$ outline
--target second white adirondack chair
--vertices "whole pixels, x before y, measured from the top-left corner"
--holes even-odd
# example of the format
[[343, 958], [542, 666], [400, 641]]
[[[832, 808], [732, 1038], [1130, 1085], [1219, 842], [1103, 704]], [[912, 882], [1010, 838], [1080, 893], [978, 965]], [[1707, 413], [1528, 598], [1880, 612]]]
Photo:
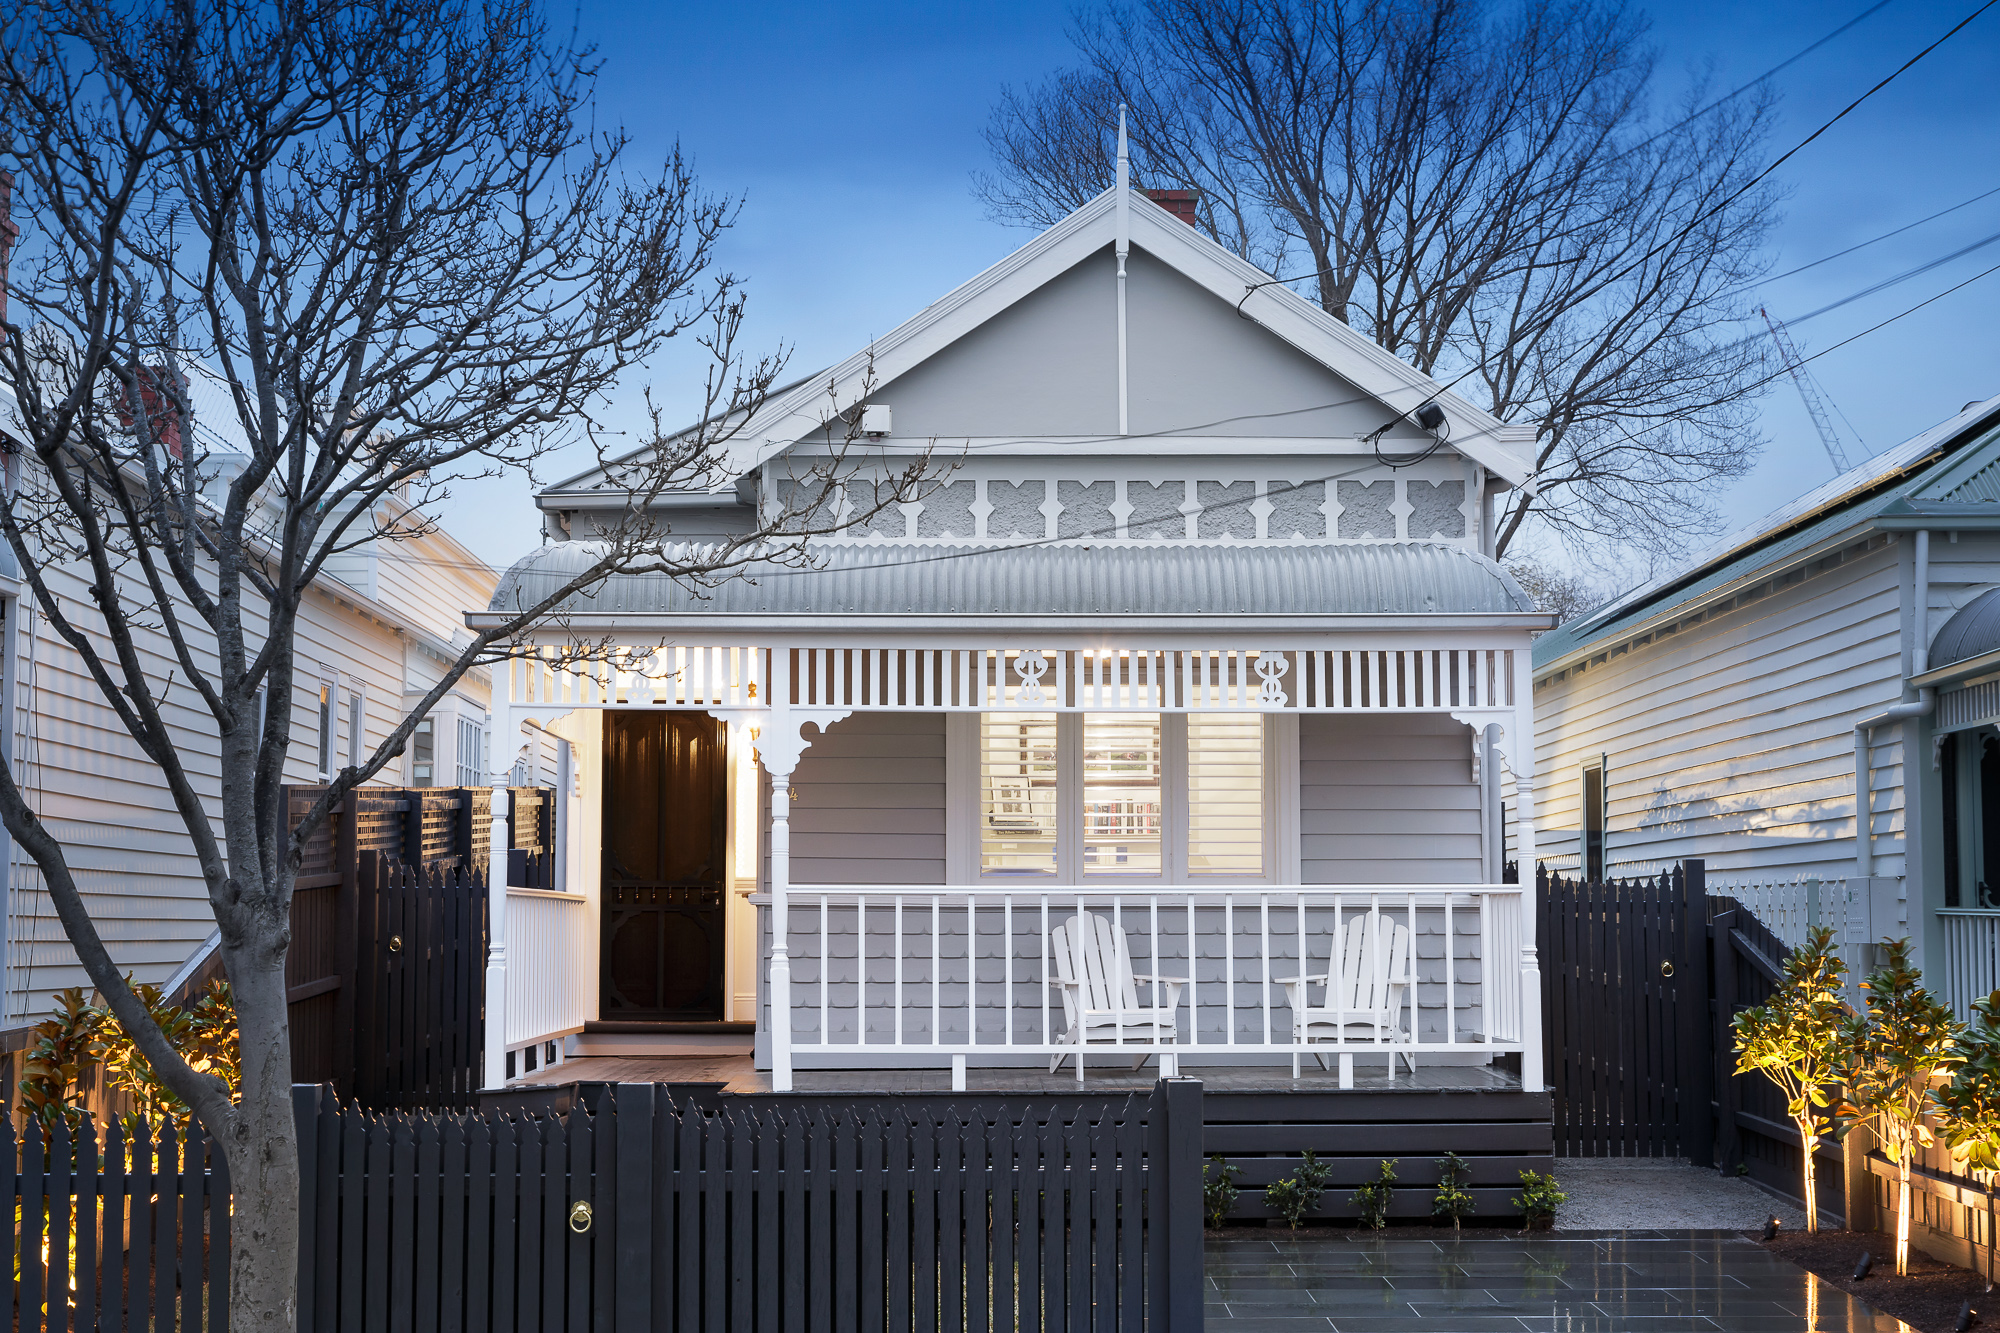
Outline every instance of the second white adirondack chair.
[[[1075, 1045], [1077, 1079], [1083, 1081], [1083, 1052], [1088, 1043], [1173, 1043], [1177, 1035], [1176, 1011], [1185, 979], [1135, 974], [1127, 940], [1108, 918], [1084, 911], [1053, 929], [1050, 941], [1056, 972], [1050, 984], [1059, 988], [1067, 1030], [1056, 1041]], [[1150, 983], [1150, 1004], [1139, 1003], [1139, 982]], [[1050, 1072], [1055, 1073], [1069, 1053], [1058, 1052], [1051, 1057]], [[1150, 1052], [1140, 1051], [1133, 1060], [1133, 1069], [1140, 1068]], [[1173, 1056], [1165, 1056], [1162, 1065], [1172, 1064]]]
[[[1390, 1071], [1397, 1056], [1392, 1043], [1409, 1040], [1409, 1032], [1402, 1026], [1405, 998], [1411, 983], [1412, 934], [1408, 926], [1375, 912], [1362, 912], [1340, 927], [1333, 942], [1330, 973], [1282, 979], [1294, 1017], [1293, 1042], [1308, 1046], [1322, 1039], [1345, 1040], [1339, 1055], [1342, 1087], [1352, 1086], [1352, 1043], [1370, 1041], [1390, 1048]], [[1310, 987], [1324, 986], [1321, 1003], [1311, 1004]], [[1400, 1054], [1414, 1074], [1414, 1054], [1404, 1050]], [[1293, 1077], [1299, 1076], [1300, 1054], [1293, 1052]], [[1314, 1051], [1323, 1068], [1327, 1067], [1325, 1054]]]

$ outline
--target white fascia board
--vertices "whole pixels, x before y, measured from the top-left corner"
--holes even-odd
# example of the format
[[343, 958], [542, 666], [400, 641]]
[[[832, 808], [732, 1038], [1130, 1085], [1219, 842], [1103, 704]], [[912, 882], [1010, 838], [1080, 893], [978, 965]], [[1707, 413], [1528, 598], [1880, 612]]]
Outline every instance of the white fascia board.
[[[824, 646], [834, 638], [846, 646], [873, 640], [905, 647], [990, 647], [1031, 634], [1039, 647], [1132, 648], [1227, 644], [1253, 649], [1460, 649], [1481, 646], [1526, 648], [1526, 633], [1553, 628], [1555, 617], [1543, 612], [1445, 615], [1228, 615], [1202, 614], [1147, 616], [1062, 615], [1018, 616], [969, 613], [922, 616], [843, 614], [579, 614], [549, 624], [546, 642], [554, 644], [601, 636], [674, 643], [752, 643], [758, 646]], [[506, 624], [504, 613], [467, 612], [466, 624], [476, 632]], [[1496, 635], [1489, 643], [1471, 643], [1467, 634]], [[542, 642], [544, 633], [530, 629], [523, 641]], [[1355, 635], [1373, 636], [1374, 642], [1353, 642]]]
[[[1132, 242], [1249, 317], [1399, 412], [1436, 400], [1451, 423], [1450, 447], [1518, 486], [1531, 482], [1533, 427], [1510, 427], [1442, 386], [1134, 191], [1130, 211]], [[877, 384], [892, 381], [1115, 240], [1115, 199], [1109, 189], [1012, 254], [937, 301], [870, 346], [773, 401], [746, 424], [728, 462], [730, 471], [745, 473], [826, 425], [838, 394], [843, 409], [871, 369]]]

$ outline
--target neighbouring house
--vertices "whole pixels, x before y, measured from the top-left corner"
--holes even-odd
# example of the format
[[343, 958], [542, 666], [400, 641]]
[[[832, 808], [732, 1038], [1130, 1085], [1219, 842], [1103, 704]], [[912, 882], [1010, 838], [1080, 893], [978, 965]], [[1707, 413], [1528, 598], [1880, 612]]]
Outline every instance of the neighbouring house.
[[1591, 879], [1650, 872], [1683, 858], [1704, 858], [1709, 882], [1783, 905], [1789, 929], [1808, 888], [1820, 899], [1822, 918], [1846, 922], [1852, 943], [1908, 932], [1929, 980], [1961, 1010], [2000, 983], [2000, 397], [1976, 403], [1723, 540], [1683, 566], [1537, 640], [1534, 652], [1537, 768], [1542, 775], [1535, 844], [1545, 864]]
[[[581, 789], [571, 894], [495, 888], [487, 1080], [672, 1076], [657, 1069], [547, 1070], [550, 1062], [751, 1048], [766, 1090], [1022, 1087], [1021, 1079], [1101, 1079], [1145, 1061], [1202, 1072], [1209, 1091], [1312, 1089], [1296, 1120], [1436, 1120], [1408, 1105], [1331, 1109], [1371, 1089], [1485, 1091], [1464, 1118], [1531, 1121], [1506, 1149], [1540, 1161], [1549, 1151], [1532, 912], [1502, 868], [1501, 799], [1532, 811], [1530, 637], [1551, 624], [1491, 557], [1494, 496], [1530, 482], [1531, 436], [1462, 400], [1133, 190], [1111, 189], [844, 362], [777, 395], [738, 431], [733, 473], [712, 489], [666, 497], [658, 515], [689, 543], [778, 521], [848, 419], [861, 426], [837, 502], [850, 507], [922, 449], [949, 463], [921, 496], [810, 548], [811, 569], [774, 562], [699, 594], [663, 576], [611, 577], [523, 646], [494, 684], [498, 752], [557, 735]], [[553, 588], [590, 558], [596, 518], [627, 505], [613, 464], [541, 491], [549, 543], [509, 569], [475, 628]], [[1397, 1150], [1363, 1132], [1342, 1151]], [[1515, 1183], [1499, 1157], [1485, 1186]]]
[[[58, 830], [116, 962], [140, 981], [175, 986], [194, 975], [217, 943], [216, 928], [195, 857], [160, 779], [82, 671], [75, 653], [43, 622], [7, 548], [0, 546], [0, 720], [15, 778], [40, 816]], [[441, 676], [467, 638], [460, 608], [491, 595], [493, 571], [441, 528], [411, 540], [373, 540], [339, 557], [313, 586], [299, 619], [298, 674], [287, 707], [294, 723], [286, 780], [309, 787], [371, 750]], [[4, 1007], [0, 1048], [18, 1050], [60, 987], [91, 987], [60, 926], [33, 862], [0, 831], [0, 865], [6, 885]], [[375, 780], [389, 786], [484, 785], [490, 676], [482, 670], [469, 675], [432, 715], [413, 747]], [[219, 490], [238, 456], [232, 405], [216, 381], [197, 371], [185, 386], [194, 417], [187, 431]], [[179, 709], [183, 748], [213, 756], [218, 742], [211, 720], [190, 702]], [[13, 495], [27, 462], [7, 439], [21, 431], [12, 397], [0, 388], [0, 441], [7, 441], [7, 493]], [[45, 572], [59, 597], [85, 602], [87, 577], [72, 565], [54, 565]], [[165, 680], [175, 667], [164, 637], [145, 645]], [[209, 798], [219, 804], [218, 775], [208, 766]]]

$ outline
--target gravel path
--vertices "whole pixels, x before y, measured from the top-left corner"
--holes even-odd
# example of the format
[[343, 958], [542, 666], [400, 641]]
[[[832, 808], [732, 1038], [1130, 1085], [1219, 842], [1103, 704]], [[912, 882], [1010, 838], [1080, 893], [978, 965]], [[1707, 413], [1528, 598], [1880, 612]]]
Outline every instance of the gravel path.
[[1567, 1158], [1558, 1160], [1555, 1174], [1569, 1197], [1556, 1219], [1559, 1230], [1664, 1229], [1744, 1229], [1760, 1227], [1774, 1211], [1788, 1230], [1803, 1227], [1804, 1211], [1777, 1199], [1743, 1178], [1725, 1178], [1714, 1170], [1663, 1159]]

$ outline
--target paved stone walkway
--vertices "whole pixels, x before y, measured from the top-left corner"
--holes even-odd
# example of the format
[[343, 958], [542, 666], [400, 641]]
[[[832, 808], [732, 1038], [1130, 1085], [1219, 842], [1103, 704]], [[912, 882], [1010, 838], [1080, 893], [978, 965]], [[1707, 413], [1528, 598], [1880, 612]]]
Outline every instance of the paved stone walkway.
[[1278, 1230], [1231, 1227], [1206, 1245], [1207, 1325], [1219, 1333], [1576, 1333], [1907, 1333], [1907, 1326], [1839, 1292], [1730, 1231], [1565, 1232], [1530, 1237], [1504, 1231], [1470, 1232], [1457, 1242], [1404, 1228], [1366, 1237], [1347, 1229]]

